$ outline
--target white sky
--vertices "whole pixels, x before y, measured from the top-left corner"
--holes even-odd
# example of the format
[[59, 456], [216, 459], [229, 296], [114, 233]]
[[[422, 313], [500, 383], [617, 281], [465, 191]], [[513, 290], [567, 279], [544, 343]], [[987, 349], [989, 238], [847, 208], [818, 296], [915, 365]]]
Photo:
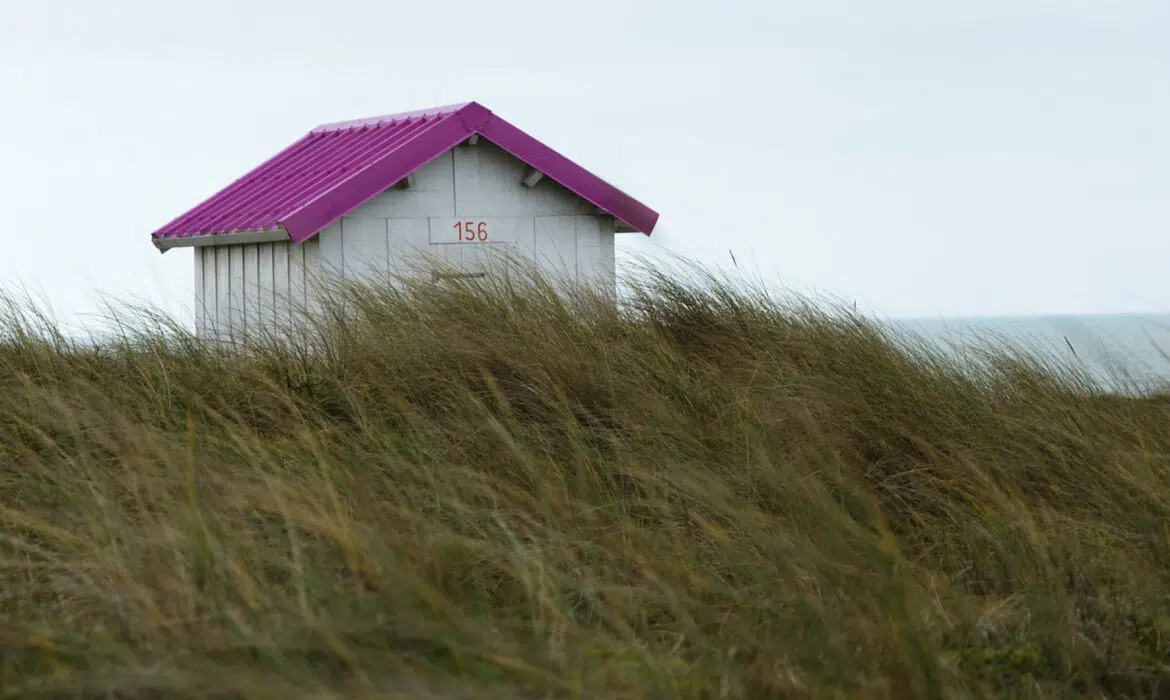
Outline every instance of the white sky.
[[713, 265], [729, 266], [728, 249], [755, 273], [786, 287], [834, 294], [890, 315], [1170, 312], [1170, 3], [1165, 0], [780, 0], [723, 2], [595, 0], [588, 3], [211, 0], [178, 4], [149, 0], [0, 0], [0, 284], [32, 287], [64, 315], [98, 310], [100, 294], [149, 300], [178, 314], [191, 307], [192, 263], [187, 249], [158, 254], [148, 233], [206, 197], [320, 123], [475, 99], [662, 213], [660, 228], [651, 240], [635, 234], [618, 238], [627, 249], [665, 248]]

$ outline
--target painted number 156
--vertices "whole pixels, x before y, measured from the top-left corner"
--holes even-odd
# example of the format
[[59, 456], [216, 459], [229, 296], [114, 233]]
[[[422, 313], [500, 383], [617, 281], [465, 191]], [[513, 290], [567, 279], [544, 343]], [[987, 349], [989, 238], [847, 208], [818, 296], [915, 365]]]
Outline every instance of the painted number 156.
[[472, 221], [456, 221], [453, 227], [457, 233], [457, 239], [460, 241], [477, 241], [482, 242], [488, 240], [488, 231], [487, 222], [483, 221]]

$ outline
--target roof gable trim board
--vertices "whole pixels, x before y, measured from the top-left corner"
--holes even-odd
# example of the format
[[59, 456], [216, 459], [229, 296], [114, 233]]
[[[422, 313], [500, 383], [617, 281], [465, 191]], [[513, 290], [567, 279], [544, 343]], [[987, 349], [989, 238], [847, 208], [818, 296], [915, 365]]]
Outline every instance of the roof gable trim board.
[[658, 214], [626, 193], [603, 181], [569, 159], [503, 119], [488, 112], [490, 116], [477, 131], [484, 137], [557, 182], [593, 205], [605, 211], [630, 227], [649, 235], [657, 223]]
[[279, 221], [295, 244], [307, 240], [334, 221], [352, 212], [392, 185], [458, 145], [475, 129], [467, 124], [470, 118], [490, 116], [488, 110], [472, 102], [449, 117], [439, 120], [384, 156], [305, 204]]

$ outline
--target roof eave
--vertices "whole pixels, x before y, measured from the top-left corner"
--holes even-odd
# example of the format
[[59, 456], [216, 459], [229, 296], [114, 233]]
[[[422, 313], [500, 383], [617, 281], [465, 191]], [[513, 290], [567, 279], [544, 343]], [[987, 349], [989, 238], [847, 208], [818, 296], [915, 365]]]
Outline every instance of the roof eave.
[[173, 248], [186, 247], [200, 247], [250, 244], [289, 241], [291, 237], [287, 230], [280, 228], [272, 230], [169, 236], [152, 235], [152, 242], [162, 254]]

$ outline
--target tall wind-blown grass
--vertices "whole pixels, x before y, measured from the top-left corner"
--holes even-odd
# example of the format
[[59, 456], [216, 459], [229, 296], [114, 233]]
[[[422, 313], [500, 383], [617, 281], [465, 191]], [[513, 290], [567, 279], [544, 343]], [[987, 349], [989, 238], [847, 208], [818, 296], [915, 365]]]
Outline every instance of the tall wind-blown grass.
[[1160, 400], [1102, 395], [1077, 373], [993, 348], [964, 364], [922, 344], [893, 339], [847, 309], [771, 297], [721, 278], [646, 268], [621, 302], [578, 289], [564, 292], [537, 277], [338, 289], [313, 327], [292, 342], [260, 339], [244, 350], [197, 341], [168, 319], [141, 315], [98, 346], [72, 342], [24, 307], [10, 304], [0, 343], [0, 697], [393, 698], [1170, 697], [1170, 407]]

